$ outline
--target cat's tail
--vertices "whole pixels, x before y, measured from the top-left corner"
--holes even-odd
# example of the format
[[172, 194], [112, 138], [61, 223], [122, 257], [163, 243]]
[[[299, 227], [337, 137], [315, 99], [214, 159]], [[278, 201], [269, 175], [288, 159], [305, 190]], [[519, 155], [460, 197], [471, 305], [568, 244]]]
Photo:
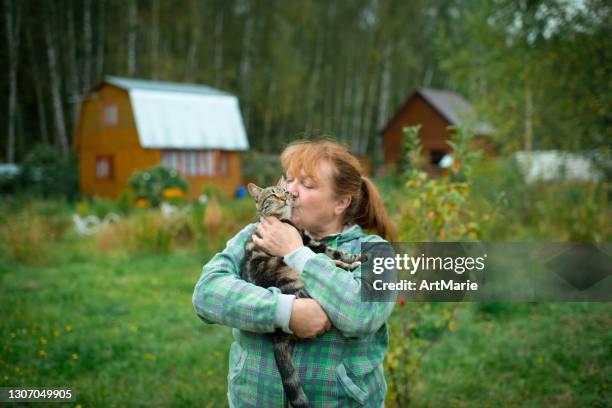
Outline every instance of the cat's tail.
[[277, 366], [281, 377], [284, 390], [290, 403], [293, 408], [309, 408], [310, 406], [308, 399], [305, 394], [301, 385], [299, 377], [290, 352], [290, 335], [278, 330], [273, 334], [274, 350], [274, 354]]

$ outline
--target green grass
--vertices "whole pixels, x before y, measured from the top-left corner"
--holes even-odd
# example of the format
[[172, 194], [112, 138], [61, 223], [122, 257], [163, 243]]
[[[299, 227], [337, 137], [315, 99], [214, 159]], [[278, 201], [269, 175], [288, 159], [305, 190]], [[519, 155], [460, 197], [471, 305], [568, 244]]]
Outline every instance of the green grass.
[[0, 312], [3, 316], [0, 326], [0, 385], [5, 386], [68, 386], [74, 389], [81, 406], [142, 405], [154, 401], [156, 405], [225, 406], [227, 354], [231, 338], [230, 328], [202, 324], [194, 315], [190, 298], [204, 260], [199, 256], [187, 253], [164, 256], [110, 258], [87, 254], [88, 246], [82, 246], [80, 252], [72, 253], [64, 262], [42, 267], [25, 266], [14, 263], [1, 263], [0, 268]]
[[575, 407], [579, 406], [608, 407], [612, 405], [612, 306], [608, 303], [550, 303], [516, 304], [506, 303], [497, 314], [482, 313], [480, 305], [462, 305], [458, 321], [458, 330], [435, 345], [424, 359], [420, 376], [415, 387], [415, 406], [525, 406], [531, 407], [554, 406]]
[[[202, 323], [194, 314], [191, 302], [192, 291], [206, 256], [186, 251], [162, 255], [135, 255], [120, 251], [102, 253], [91, 239], [82, 239], [70, 234], [50, 246], [52, 252], [41, 262], [33, 265], [3, 260], [0, 264], [0, 386], [72, 387], [78, 398], [73, 405], [90, 406], [226, 406], [227, 354], [231, 340], [230, 328]], [[549, 303], [503, 304], [462, 304], [457, 316], [457, 331], [447, 333], [426, 355], [413, 385], [412, 400], [414, 406], [587, 406], [604, 407], [612, 405], [612, 308], [610, 303]]]

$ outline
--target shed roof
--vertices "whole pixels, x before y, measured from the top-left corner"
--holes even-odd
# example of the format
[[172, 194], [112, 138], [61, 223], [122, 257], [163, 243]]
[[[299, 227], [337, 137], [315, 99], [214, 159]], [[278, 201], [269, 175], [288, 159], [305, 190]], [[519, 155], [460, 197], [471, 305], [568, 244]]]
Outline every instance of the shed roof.
[[141, 145], [145, 148], [194, 149], [248, 150], [249, 145], [241, 114], [237, 97], [233, 95], [208, 86], [112, 77], [106, 77], [104, 82], [126, 90], [129, 95]]
[[421, 96], [453, 126], [466, 125], [475, 133], [479, 135], [491, 135], [494, 131], [493, 126], [486, 122], [477, 121], [473, 107], [461, 96], [455, 92], [443, 90], [435, 90], [430, 88], [422, 87], [416, 89], [406, 102], [389, 122], [383, 131], [387, 128], [400, 112], [404, 110], [410, 101], [417, 95]]

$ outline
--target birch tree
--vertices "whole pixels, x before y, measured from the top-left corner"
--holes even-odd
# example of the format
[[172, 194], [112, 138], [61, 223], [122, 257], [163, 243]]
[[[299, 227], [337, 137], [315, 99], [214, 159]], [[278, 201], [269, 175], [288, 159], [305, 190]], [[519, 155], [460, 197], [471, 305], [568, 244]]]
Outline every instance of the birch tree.
[[133, 77], [136, 72], [136, 47], [137, 31], [138, 13], [137, 4], [136, 0], [130, 0], [129, 4], [128, 19], [128, 41], [127, 70], [128, 76]]
[[67, 154], [69, 148], [68, 143], [66, 127], [61, 92], [61, 82], [57, 64], [57, 54], [50, 24], [51, 16], [43, 21], [46, 42], [52, 98], [55, 128], [56, 142], [63, 154]]
[[5, 0], [5, 15], [8, 45], [9, 55], [9, 87], [8, 110], [8, 127], [7, 136], [6, 159], [7, 163], [13, 163], [15, 159], [15, 139], [17, 115], [17, 74], [19, 51], [21, 14], [21, 8], [19, 3], [12, 0]]

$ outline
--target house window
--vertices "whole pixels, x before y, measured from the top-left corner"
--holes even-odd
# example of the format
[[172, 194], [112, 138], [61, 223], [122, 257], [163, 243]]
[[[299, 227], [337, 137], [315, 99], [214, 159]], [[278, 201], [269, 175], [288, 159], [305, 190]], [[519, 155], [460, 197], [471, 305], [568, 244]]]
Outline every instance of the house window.
[[96, 179], [106, 179], [108, 180], [113, 179], [114, 174], [113, 161], [113, 157], [109, 155], [104, 156], [96, 156]]
[[430, 164], [436, 166], [440, 167], [440, 162], [442, 159], [447, 153], [446, 151], [442, 150], [431, 150], [430, 153]]
[[106, 126], [116, 126], [118, 123], [118, 109], [117, 105], [113, 104], [108, 104], [103, 106], [103, 124]]
[[184, 176], [215, 176], [215, 155], [213, 151], [163, 151], [162, 156], [162, 164], [166, 166], [177, 170]]

